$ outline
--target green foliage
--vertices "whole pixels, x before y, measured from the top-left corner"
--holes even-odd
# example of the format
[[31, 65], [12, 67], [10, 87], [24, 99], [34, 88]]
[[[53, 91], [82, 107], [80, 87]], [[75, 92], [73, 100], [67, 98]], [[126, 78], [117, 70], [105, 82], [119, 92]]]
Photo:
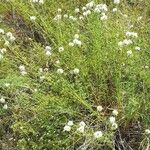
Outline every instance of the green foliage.
[[[88, 1], [70, 1], [46, 0], [44, 4], [42, 5], [32, 3], [28, 0], [13, 0], [9, 2], [0, 2], [1, 21], [0, 28], [4, 29], [6, 33], [11, 32], [17, 39], [8, 46], [4, 44], [7, 38], [7, 36], [1, 34], [0, 48], [6, 48], [6, 52], [0, 60], [0, 96], [4, 98], [9, 108], [4, 109], [4, 103], [0, 103], [0, 148], [27, 150], [31, 149], [36, 150], [41, 150], [45, 149], [49, 150], [67, 150], [80, 149], [84, 146], [91, 150], [102, 149], [113, 149], [115, 146], [115, 141], [117, 137], [117, 131], [125, 132], [126, 128], [137, 122], [142, 126], [141, 132], [143, 136], [141, 136], [139, 147], [143, 150], [149, 147], [149, 138], [143, 131], [149, 127], [150, 123], [150, 114], [149, 110], [150, 106], [149, 98], [150, 81], [149, 66], [150, 62], [149, 55], [149, 36], [150, 30], [148, 11], [149, 5], [145, 6], [149, 2], [145, 0], [142, 5], [139, 1], [125, 1], [116, 6], [111, 1], [107, 1], [108, 9], [107, 16], [108, 20], [100, 20], [100, 14], [93, 12], [82, 20], [73, 21], [63, 17], [61, 21], [55, 21], [54, 17], [58, 14], [57, 9], [62, 8], [62, 15], [67, 14], [79, 18], [81, 14], [75, 14], [74, 9], [78, 7], [82, 8]], [[138, 38], [130, 38], [133, 42], [131, 45], [119, 47], [118, 43], [126, 38], [125, 34], [127, 31], [138, 32]], [[117, 118], [118, 129], [113, 130], [109, 121], [113, 109], [117, 109], [119, 113]], [[69, 42], [72, 42], [75, 34], [79, 34], [82, 46], [69, 46]], [[78, 123], [83, 120], [87, 125], [84, 134], [77, 133]], [[63, 131], [64, 127], [69, 120], [73, 120], [74, 124], [70, 132]], [[96, 139], [93, 138], [93, 134], [99, 130], [103, 131], [103, 137]], [[46, 56], [45, 46], [52, 46], [52, 56]], [[20, 64], [24, 66], [27, 73], [23, 76], [19, 68]], [[103, 111], [99, 113], [96, 109], [98, 105], [103, 105]], [[137, 19], [142, 13], [141, 9], [144, 9], [142, 21]], [[64, 46], [64, 51], [59, 53], [58, 48]], [[35, 21], [30, 20], [30, 16], [37, 16]], [[112, 10], [115, 7], [119, 10], [113, 14]], [[79, 73], [71, 73], [75, 69], [79, 69]], [[62, 74], [57, 73], [60, 68], [64, 71]], [[128, 55], [129, 50], [132, 50], [132, 55]], [[137, 45], [142, 50], [136, 50]], [[60, 63], [56, 63], [59, 59]], [[44, 71], [40, 71], [41, 67]]]

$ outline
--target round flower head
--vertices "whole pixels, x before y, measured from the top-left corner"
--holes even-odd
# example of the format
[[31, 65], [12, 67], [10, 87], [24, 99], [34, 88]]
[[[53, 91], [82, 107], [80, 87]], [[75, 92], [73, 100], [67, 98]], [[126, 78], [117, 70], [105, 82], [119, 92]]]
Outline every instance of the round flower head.
[[59, 7], [57, 11], [59, 12], [62, 12], [62, 9], [60, 8]]
[[64, 51], [64, 47], [59, 47], [58, 50], [60, 52]]
[[67, 125], [65, 125], [64, 130], [65, 131], [69, 132], [70, 130], [71, 132], [71, 127]]
[[109, 120], [111, 124], [115, 123], [116, 120], [115, 117], [111, 116], [110, 118], [109, 116]]
[[130, 51], [127, 51], [127, 55], [130, 56], [132, 55], [132, 50], [128, 50]]
[[58, 60], [54, 63], [59, 64], [60, 64], [60, 61]]
[[135, 50], [140, 51], [141, 50], [140, 47], [137, 46], [136, 45]]
[[74, 125], [73, 124], [73, 121], [68, 121], [67, 125], [70, 126]]
[[84, 126], [79, 126], [81, 127], [77, 128], [77, 131], [81, 133], [84, 133], [84, 128], [85, 130]]
[[146, 129], [145, 132], [146, 134], [150, 134], [150, 129]]
[[118, 112], [115, 108], [112, 112], [113, 115], [117, 116], [118, 114]]
[[46, 46], [45, 49], [47, 51], [51, 51], [52, 48], [50, 46]]
[[7, 104], [4, 104], [3, 109], [6, 109], [4, 110], [8, 109], [8, 108]]
[[4, 46], [7, 46], [7, 48], [10, 44], [10, 42], [6, 40], [4, 44]]
[[0, 99], [0, 103], [5, 103], [5, 99], [3, 97]]
[[3, 54], [7, 51], [5, 50], [7, 49], [3, 48], [1, 50], [0, 48], [0, 52]]
[[81, 46], [82, 44], [82, 42], [80, 40], [76, 39], [74, 39], [73, 42], [75, 45]]
[[117, 8], [113, 8], [112, 11], [113, 12], [117, 12]]
[[78, 9], [77, 7], [75, 10], [75, 13], [79, 13], [80, 11], [79, 7]]
[[119, 4], [120, 2], [120, 0], [114, 0], [114, 4]]
[[0, 28], [0, 34], [4, 34], [5, 33], [3, 29]]
[[78, 124], [81, 126], [84, 126], [85, 128], [86, 125], [84, 121], [82, 121]]
[[4, 59], [3, 58], [3, 55], [1, 53], [0, 55], [0, 60]]
[[117, 123], [113, 123], [112, 125], [112, 129], [116, 130], [118, 128], [118, 124]]
[[33, 21], [37, 20], [36, 19], [36, 16], [30, 16], [30, 20]]
[[25, 71], [25, 66], [24, 65], [20, 65], [19, 68], [20, 71]]
[[39, 4], [44, 4], [44, 0], [39, 0]]
[[79, 34], [75, 34], [74, 37], [75, 39], [79, 39]]
[[51, 56], [52, 54], [50, 51], [46, 51], [46, 54], [47, 56]]
[[94, 134], [95, 139], [96, 138], [99, 138], [103, 136], [103, 133], [100, 131], [96, 131]]
[[68, 18], [68, 14], [64, 14], [63, 18], [64, 16], [64, 18]]
[[60, 68], [58, 69], [57, 70], [58, 75], [59, 74], [63, 74], [64, 70]]
[[5, 83], [5, 86], [8, 87], [10, 86], [10, 83]]
[[98, 107], [97, 105], [97, 111], [100, 112], [103, 110], [103, 107], [99, 105]]
[[74, 74], [79, 74], [79, 69], [77, 68], [76, 67], [73, 71]]
[[71, 47], [75, 46], [74, 45], [74, 43], [70, 42], [69, 45]]
[[104, 21], [102, 20], [107, 20], [108, 18], [105, 14], [101, 16], [100, 19], [100, 20]]

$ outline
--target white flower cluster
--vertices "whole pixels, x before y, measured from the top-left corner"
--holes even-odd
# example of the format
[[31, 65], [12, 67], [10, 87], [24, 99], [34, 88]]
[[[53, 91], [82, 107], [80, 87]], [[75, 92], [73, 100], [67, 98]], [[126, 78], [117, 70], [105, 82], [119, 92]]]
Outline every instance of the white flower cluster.
[[27, 73], [24, 65], [20, 65], [19, 68], [21, 75], [26, 75]]
[[5, 110], [9, 108], [8, 107], [4, 98], [2, 96], [0, 99], [0, 103], [4, 104], [3, 106], [3, 110], [4, 108]]
[[1, 48], [3, 49], [0, 49], [0, 60], [4, 59], [3, 58], [4, 53], [6, 53], [6, 49], [5, 48]]
[[51, 56], [52, 54], [51, 50], [53, 49], [49, 46], [46, 46], [45, 48], [45, 52], [46, 56]]
[[113, 128], [114, 130], [118, 128], [118, 124], [116, 122], [116, 118], [114, 116], [110, 116], [112, 117], [109, 117], [109, 122], [110, 122], [112, 126], [112, 130]]
[[36, 20], [36, 16], [30, 16], [30, 20], [34, 22]]
[[114, 0], [114, 4], [119, 4], [120, 2], [120, 0]]
[[137, 38], [138, 36], [138, 34], [134, 32], [128, 32], [130, 31], [126, 32], [126, 36], [129, 37]]
[[81, 121], [79, 124], [79, 128], [77, 128], [77, 131], [81, 133], [84, 133], [86, 124], [84, 123], [86, 122]]
[[74, 36], [73, 42], [70, 42], [69, 45], [70, 46], [74, 47], [72, 46], [76, 45], [81, 46], [82, 44], [82, 43], [79, 38], [79, 36], [80, 35], [76, 34]]
[[71, 131], [71, 126], [73, 126], [73, 121], [68, 121], [68, 122], [64, 127], [64, 131], [68, 131], [67, 132]]
[[74, 69], [70, 71], [71, 74], [75, 74], [75, 75], [79, 74], [80, 70], [77, 68]]
[[106, 4], [97, 4], [94, 10], [94, 12], [100, 13], [105, 12], [107, 12], [108, 11], [107, 6]]
[[33, 4], [34, 3], [44, 4], [44, 0], [32, 0]]

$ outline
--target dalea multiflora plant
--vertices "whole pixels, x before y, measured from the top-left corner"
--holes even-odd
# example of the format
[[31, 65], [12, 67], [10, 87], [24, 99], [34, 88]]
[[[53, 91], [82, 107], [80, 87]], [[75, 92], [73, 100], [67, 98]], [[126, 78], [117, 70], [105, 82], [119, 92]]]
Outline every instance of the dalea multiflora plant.
[[94, 1], [86, 3], [72, 3], [68, 1], [61, 2], [44, 0], [34, 0], [30, 1], [8, 1], [2, 3], [0, 30], [0, 63], [1, 67], [0, 72], [0, 117], [0, 148], [4, 149], [35, 150], [71, 150], [75, 149], [80, 150], [94, 150], [98, 149], [107, 150], [118, 149], [127, 150], [131, 149], [140, 150], [148, 150], [150, 141], [149, 134], [150, 136], [149, 124], [150, 126], [149, 109], [150, 105], [148, 92], [149, 88], [149, 35], [149, 26], [147, 20], [147, 12], [142, 13], [138, 7], [131, 7], [134, 3], [117, 0], [111, 1], [107, 3]]

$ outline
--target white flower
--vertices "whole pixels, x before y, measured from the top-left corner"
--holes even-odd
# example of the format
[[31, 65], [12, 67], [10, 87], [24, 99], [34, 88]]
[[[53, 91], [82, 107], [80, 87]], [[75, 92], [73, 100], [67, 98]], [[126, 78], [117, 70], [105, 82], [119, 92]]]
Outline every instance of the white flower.
[[1, 53], [0, 55], [0, 60], [4, 59], [3, 58], [3, 55]]
[[77, 68], [76, 67], [73, 71], [74, 74], [79, 74], [79, 69]]
[[57, 11], [59, 12], [62, 12], [62, 9], [60, 8], [59, 7]]
[[75, 39], [79, 39], [79, 34], [75, 34], [74, 37]]
[[50, 51], [46, 51], [46, 54], [47, 56], [51, 56], [52, 54]]
[[64, 47], [59, 47], [58, 50], [60, 52], [64, 51]]
[[79, 17], [80, 20], [84, 20], [84, 17], [82, 16]]
[[81, 121], [79, 124], [79, 126], [81, 126], [85, 127], [86, 125], [84, 121]]
[[39, 0], [39, 4], [44, 4], [44, 0]]
[[113, 8], [112, 10], [113, 12], [117, 12], [117, 8]]
[[55, 21], [60, 21], [62, 17], [62, 15], [61, 14], [57, 14], [54, 18]]
[[13, 36], [11, 32], [7, 32], [6, 34], [7, 38], [11, 38], [9, 37]]
[[59, 74], [63, 74], [64, 70], [60, 68], [58, 69], [57, 70], [58, 75]]
[[97, 105], [97, 111], [100, 112], [103, 110], [103, 107], [99, 105], [98, 107]]
[[87, 9], [88, 8], [91, 9], [94, 5], [94, 1], [92, 1], [86, 4]]
[[83, 45], [82, 44], [82, 42], [80, 40], [76, 39], [75, 40], [74, 38], [73, 43], [79, 46]]
[[34, 3], [38, 2], [38, 0], [32, 0], [33, 4]]
[[68, 18], [68, 14], [64, 14], [63, 18], [64, 16], [64, 18]]
[[24, 75], [23, 76], [27, 74], [27, 73], [28, 72], [24, 71], [19, 72], [22, 74], [20, 75]]
[[130, 39], [124, 39], [122, 42], [123, 45], [129, 45], [133, 43]]
[[39, 68], [39, 73], [42, 73], [43, 72], [43, 68]]
[[131, 56], [132, 54], [132, 50], [128, 50], [127, 53], [128, 56]]
[[9, 41], [6, 40], [4, 44], [4, 46], [9, 46], [10, 45]]
[[126, 32], [126, 36], [129, 37], [133, 37], [137, 38], [138, 36], [138, 34], [134, 32]]
[[76, 21], [78, 19], [73, 16], [69, 16], [69, 19], [73, 21]]
[[8, 87], [10, 86], [10, 83], [5, 83], [5, 86]]
[[8, 109], [8, 108], [7, 104], [4, 104], [3, 109], [6, 109], [4, 110]]
[[136, 19], [139, 21], [144, 17], [140, 16]]
[[73, 47], [74, 45], [75, 44], [71, 42], [70, 41], [69, 46]]
[[20, 71], [25, 71], [25, 66], [24, 65], [20, 65], [19, 68]]
[[70, 126], [74, 125], [73, 124], [73, 121], [68, 121], [67, 125]]
[[136, 50], [140, 51], [141, 50], [140, 47], [136, 46], [135, 49]]
[[47, 51], [51, 51], [52, 48], [50, 46], [46, 46], [45, 49]]
[[40, 76], [40, 80], [43, 81], [45, 78], [45, 76]]
[[105, 4], [100, 4], [96, 5], [96, 6], [94, 10], [94, 12], [100, 13], [101, 12], [105, 12], [109, 9], [107, 9], [107, 5]]
[[117, 116], [118, 114], [118, 112], [115, 108], [112, 112], [113, 115]]
[[149, 69], [149, 66], [145, 66], [145, 69]]
[[111, 116], [110, 118], [109, 116], [109, 120], [111, 124], [115, 123], [116, 120], [115, 117]]
[[122, 47], [124, 45], [122, 41], [120, 41], [119, 43], [118, 41], [118, 46]]
[[146, 129], [145, 132], [146, 134], [150, 134], [150, 129]]
[[71, 131], [71, 127], [67, 125], [64, 126], [64, 131], [68, 131], [67, 132]]
[[108, 19], [107, 15], [103, 14], [105, 15], [103, 15], [99, 18], [103, 21], [103, 20], [107, 20]]
[[9, 38], [10, 42], [16, 41], [14, 40], [17, 39], [13, 36], [12, 36]]
[[0, 28], [0, 34], [4, 34], [5, 33], [3, 29]]
[[112, 127], [114, 130], [118, 128], [118, 124], [116, 123], [112, 123]]
[[33, 21], [37, 20], [36, 19], [36, 16], [30, 16], [30, 20]]
[[87, 16], [91, 14], [91, 12], [92, 11], [88, 10], [84, 12], [83, 11], [83, 16]]
[[3, 48], [1, 50], [0, 48], [0, 52], [3, 54], [7, 51], [5, 50], [7, 49]]
[[77, 128], [77, 131], [81, 133], [84, 133], [84, 128], [85, 130], [84, 126], [79, 126], [81, 127]]
[[77, 7], [75, 10], [75, 13], [79, 13], [80, 11], [79, 7], [78, 9]]
[[5, 103], [5, 99], [3, 97], [0, 99], [0, 103]]
[[85, 7], [86, 6], [82, 7], [82, 11], [86, 11], [88, 9]]
[[60, 61], [58, 60], [54, 63], [59, 64], [60, 64]]
[[119, 4], [120, 2], [120, 0], [114, 0], [114, 4]]
[[103, 136], [103, 133], [100, 131], [96, 131], [94, 134], [95, 139], [96, 138], [99, 138]]

